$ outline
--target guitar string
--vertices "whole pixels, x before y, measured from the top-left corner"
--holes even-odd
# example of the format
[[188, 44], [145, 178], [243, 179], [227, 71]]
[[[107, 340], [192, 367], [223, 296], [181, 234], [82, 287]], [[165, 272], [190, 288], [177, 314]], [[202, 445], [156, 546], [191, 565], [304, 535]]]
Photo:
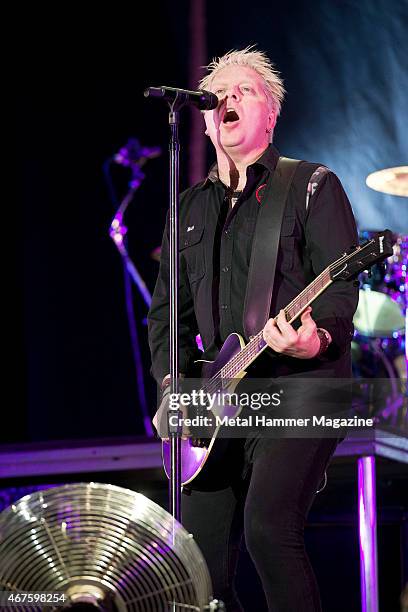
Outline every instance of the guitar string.
[[[314, 298], [317, 292], [324, 288], [324, 286], [329, 284], [330, 278], [327, 279], [327, 274], [328, 270], [326, 269], [308, 286], [307, 290], [303, 295], [301, 294], [284, 309], [286, 317], [292, 320], [311, 298]], [[233, 378], [232, 374], [236, 368], [245, 365], [245, 356], [252, 357], [255, 348], [255, 352], [258, 347], [260, 339], [257, 334], [237, 355], [228, 362], [228, 367], [224, 366], [221, 373], [227, 377]], [[254, 339], [257, 340], [251, 344]], [[306, 298], [305, 302], [302, 300]], [[298, 312], [295, 311], [299, 308]]]
[[[233, 375], [242, 371], [254, 355], [255, 355], [266, 347], [266, 343], [261, 346], [264, 343], [262, 329], [236, 355], [224, 366], [203, 386], [202, 390], [207, 391], [216, 390], [223, 378], [233, 378]], [[300, 311], [310, 299], [315, 297], [315, 288], [320, 291], [328, 286], [331, 280], [330, 273], [334, 269], [355, 255], [364, 248], [368, 247], [376, 241], [371, 238], [364, 246], [350, 254], [345, 254], [326, 268], [293, 300], [284, 309], [285, 315], [290, 315], [289, 319], [293, 319]], [[306, 297], [306, 301], [302, 303], [304, 297]], [[295, 311], [298, 306], [299, 308], [298, 312]], [[273, 318], [276, 322], [277, 317]], [[290, 310], [294, 310], [293, 314]]]
[[[329, 273], [334, 269], [354, 256], [363, 249], [365, 249], [376, 241], [373, 238], [357, 250], [353, 251], [353, 253], [345, 254], [322, 271], [317, 278], [305, 288], [284, 310], [286, 315], [290, 314], [289, 320], [298, 315], [300, 310], [291, 314], [290, 311], [300, 305], [300, 309], [303, 308], [310, 299], [315, 297], [315, 290], [321, 282], [320, 290], [324, 289], [328, 286], [330, 279]], [[251, 345], [251, 340], [242, 350], [229, 361], [229, 366], [234, 365], [240, 366], [245, 365], [245, 360], [240, 363], [236, 363], [241, 356], [245, 357], [246, 349]], [[230, 372], [225, 370], [225, 365], [221, 370], [214, 375], [213, 379], [217, 378], [221, 375], [227, 373], [233, 373], [234, 367]], [[261, 333], [260, 331], [252, 340], [257, 339], [254, 345], [258, 344], [258, 337]], [[304, 304], [302, 302], [305, 296], [306, 300]], [[329, 279], [325, 278], [329, 274]], [[251, 352], [249, 348], [247, 352]]]
[[[266, 345], [261, 331], [253, 337], [243, 349], [238, 353], [210, 379], [209, 383], [205, 386], [205, 390], [214, 390], [214, 386], [217, 387], [223, 378], [234, 378], [235, 374], [243, 370], [257, 353], [264, 349]], [[301, 296], [300, 295], [294, 300], [284, 309], [286, 315], [290, 314], [289, 319], [293, 319], [297, 313], [293, 311], [295, 307], [299, 306], [299, 311], [304, 307], [305, 303], [315, 296], [316, 290], [320, 291], [324, 286], [329, 284], [330, 278], [326, 281], [324, 278], [326, 270], [312, 284], [308, 286], [308, 292]], [[303, 297], [307, 297], [306, 302], [303, 304]]]
[[[242, 370], [248, 362], [247, 358], [251, 358], [257, 353], [259, 348], [262, 350], [266, 344], [261, 348], [260, 343], [264, 343], [262, 330], [249, 341], [247, 345], [228, 362], [228, 366], [223, 366], [209, 381], [202, 389], [210, 391], [219, 385], [223, 378], [233, 378], [235, 374]], [[328, 272], [328, 267], [307, 287], [308, 291], [304, 290], [284, 309], [286, 315], [296, 306], [303, 308], [302, 300], [308, 293], [310, 297], [314, 297], [315, 292], [312, 291], [318, 287], [320, 291], [324, 286], [329, 284], [329, 279], [325, 281], [324, 277]], [[319, 287], [321, 281], [323, 281], [322, 285]], [[292, 319], [294, 315], [289, 317]], [[275, 321], [278, 319], [275, 316]]]

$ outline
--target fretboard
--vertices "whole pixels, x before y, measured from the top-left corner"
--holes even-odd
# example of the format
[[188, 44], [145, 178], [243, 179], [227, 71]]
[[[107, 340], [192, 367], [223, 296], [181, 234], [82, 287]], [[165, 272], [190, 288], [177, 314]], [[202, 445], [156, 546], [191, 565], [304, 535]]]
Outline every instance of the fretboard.
[[[219, 373], [220, 378], [225, 378], [232, 379], [238, 376], [240, 372], [244, 371], [263, 351], [267, 345], [263, 337], [263, 329], [250, 339], [247, 345], [222, 367]], [[314, 301], [332, 282], [330, 275], [330, 267], [328, 267], [315, 279], [293, 300], [284, 309], [287, 321], [291, 323], [304, 311], [306, 307]]]

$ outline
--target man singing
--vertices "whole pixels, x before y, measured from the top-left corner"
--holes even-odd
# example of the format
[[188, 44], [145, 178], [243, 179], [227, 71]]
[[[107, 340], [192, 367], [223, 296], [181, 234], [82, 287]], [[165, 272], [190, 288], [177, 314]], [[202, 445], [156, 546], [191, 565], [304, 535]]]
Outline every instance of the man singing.
[[[219, 100], [218, 108], [204, 113], [206, 133], [215, 148], [216, 162], [205, 180], [185, 191], [180, 197], [180, 327], [179, 331], [180, 372], [187, 373], [198, 354], [195, 335], [201, 334], [205, 359], [213, 360], [229, 333], [235, 332], [246, 337], [244, 317], [247, 284], [257, 217], [261, 206], [274, 206], [262, 197], [279, 161], [279, 153], [271, 143], [274, 129], [284, 95], [283, 83], [277, 71], [263, 52], [248, 48], [230, 52], [211, 63], [199, 86], [216, 94]], [[228, 611], [242, 610], [233, 583], [242, 535], [261, 580], [269, 609], [278, 612], [315, 612], [321, 609], [317, 584], [304, 547], [303, 531], [307, 515], [338, 441], [334, 438], [255, 437], [230, 440], [230, 469], [204, 487], [191, 486], [183, 497], [182, 513], [184, 527], [193, 534], [205, 557], [210, 571], [215, 597], [223, 600]], [[297, 326], [287, 322], [283, 308], [332, 262], [357, 242], [356, 225], [350, 205], [338, 178], [323, 165], [302, 161], [297, 166], [286, 200], [280, 234], [269, 319], [262, 332], [269, 347], [248, 372], [248, 376], [266, 378], [287, 377], [346, 378], [351, 376], [350, 344], [353, 333], [352, 319], [357, 306], [358, 290], [352, 283], [335, 282], [313, 304], [304, 311]], [[163, 238], [159, 274], [148, 319], [153, 375], [164, 390], [169, 380], [169, 247], [167, 226]], [[162, 401], [155, 423], [166, 408]]]

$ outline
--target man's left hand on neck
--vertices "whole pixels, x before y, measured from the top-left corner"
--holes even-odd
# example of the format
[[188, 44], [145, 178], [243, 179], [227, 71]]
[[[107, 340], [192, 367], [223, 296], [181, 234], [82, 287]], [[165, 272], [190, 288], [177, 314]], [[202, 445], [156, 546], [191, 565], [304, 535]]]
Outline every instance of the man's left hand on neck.
[[[268, 345], [276, 352], [284, 355], [301, 359], [311, 359], [321, 354], [321, 341], [317, 330], [317, 326], [311, 315], [312, 308], [308, 306], [301, 316], [301, 325], [296, 331], [291, 324], [287, 322], [284, 310], [281, 310], [276, 320], [271, 318], [266, 324], [263, 331], [263, 336]], [[331, 340], [330, 336], [328, 344]]]

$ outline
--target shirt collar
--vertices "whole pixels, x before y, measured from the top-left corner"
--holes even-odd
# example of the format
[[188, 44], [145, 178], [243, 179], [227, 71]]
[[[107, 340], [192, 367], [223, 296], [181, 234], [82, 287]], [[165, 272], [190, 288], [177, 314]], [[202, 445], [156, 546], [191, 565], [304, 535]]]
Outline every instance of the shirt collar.
[[[270, 172], [273, 172], [277, 164], [280, 155], [278, 151], [271, 143], [258, 160], [249, 166], [248, 168], [262, 168], [266, 169]], [[202, 184], [202, 188], [204, 188], [219, 181], [218, 170], [218, 166], [215, 162], [211, 167], [208, 174], [206, 178]]]

